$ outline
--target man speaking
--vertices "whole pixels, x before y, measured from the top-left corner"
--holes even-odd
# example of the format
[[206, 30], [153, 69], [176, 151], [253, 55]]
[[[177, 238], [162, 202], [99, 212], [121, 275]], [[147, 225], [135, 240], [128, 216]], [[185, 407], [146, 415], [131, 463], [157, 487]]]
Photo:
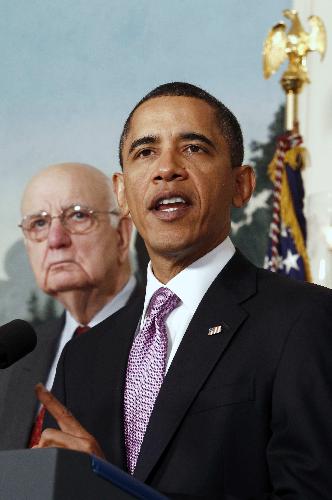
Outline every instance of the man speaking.
[[[39, 447], [58, 446], [83, 450], [101, 455], [167, 495], [176, 498], [216, 498], [313, 500], [332, 498], [332, 396], [332, 293], [322, 288], [293, 281], [254, 267], [235, 249], [229, 238], [231, 206], [240, 207], [248, 201], [254, 188], [254, 176], [250, 167], [242, 166], [243, 152], [242, 134], [238, 122], [226, 107], [206, 92], [190, 84], [172, 83], [157, 87], [136, 106], [125, 124], [120, 146], [123, 173], [115, 175], [115, 187], [123, 214], [131, 216], [145, 242], [151, 259], [145, 298], [124, 313], [118, 313], [94, 329], [99, 335], [86, 334], [66, 348], [59, 365], [53, 393], [66, 405], [80, 423], [39, 387], [38, 392], [61, 428], [44, 430]], [[106, 335], [110, 328], [116, 335]]]

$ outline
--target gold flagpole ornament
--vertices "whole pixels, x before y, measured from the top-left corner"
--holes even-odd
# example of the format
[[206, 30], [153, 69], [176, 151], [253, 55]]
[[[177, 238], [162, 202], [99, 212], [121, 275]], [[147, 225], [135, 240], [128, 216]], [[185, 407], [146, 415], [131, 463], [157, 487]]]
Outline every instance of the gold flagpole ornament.
[[323, 59], [326, 49], [326, 31], [322, 19], [317, 16], [310, 16], [308, 20], [311, 26], [311, 30], [308, 34], [304, 29], [300, 21], [297, 11], [288, 9], [283, 11], [283, 15], [291, 21], [291, 25], [287, 33], [285, 22], [280, 22], [271, 29], [264, 43], [263, 54], [263, 67], [264, 77], [268, 78], [277, 71], [280, 65], [288, 58], [289, 62], [288, 66], [281, 78], [280, 82], [286, 94], [286, 130], [291, 131], [296, 130], [298, 126], [298, 95], [301, 91], [305, 83], [310, 83], [306, 61], [307, 53], [311, 51], [318, 51]]

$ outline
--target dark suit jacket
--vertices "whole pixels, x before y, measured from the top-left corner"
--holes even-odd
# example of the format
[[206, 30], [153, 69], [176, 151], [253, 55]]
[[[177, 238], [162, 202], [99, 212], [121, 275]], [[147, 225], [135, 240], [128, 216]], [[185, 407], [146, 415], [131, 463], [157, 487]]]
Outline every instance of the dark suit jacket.
[[64, 312], [60, 318], [51, 320], [42, 324], [35, 328], [37, 336], [37, 346], [31, 353], [5, 370], [0, 370], [0, 450], [16, 449], [25, 448], [28, 444], [37, 409], [37, 402], [34, 391], [35, 385], [39, 382], [45, 383], [47, 379], [50, 367], [54, 359], [58, 345], [59, 337], [64, 325], [65, 317]]
[[[64, 326], [65, 318], [64, 312], [61, 317], [44, 323], [35, 328], [37, 336], [37, 345], [34, 351], [6, 370], [0, 370], [0, 450], [17, 449], [24, 448], [28, 445], [38, 406], [34, 391], [35, 385], [39, 382], [45, 383], [47, 378], [57, 350], [60, 335]], [[142, 288], [137, 284], [129, 300], [128, 304], [142, 294]]]
[[[134, 475], [173, 498], [218, 498], [312, 500], [332, 499], [332, 292], [317, 286], [296, 282], [256, 268], [237, 252], [207, 291], [190, 324], [166, 376], [158, 397], [147, 429]], [[54, 392], [88, 430], [98, 439], [109, 461], [126, 470], [123, 422], [123, 395], [127, 358], [143, 305], [141, 300], [96, 326], [92, 331], [66, 345], [58, 369]], [[209, 327], [222, 325], [222, 332], [209, 337]]]

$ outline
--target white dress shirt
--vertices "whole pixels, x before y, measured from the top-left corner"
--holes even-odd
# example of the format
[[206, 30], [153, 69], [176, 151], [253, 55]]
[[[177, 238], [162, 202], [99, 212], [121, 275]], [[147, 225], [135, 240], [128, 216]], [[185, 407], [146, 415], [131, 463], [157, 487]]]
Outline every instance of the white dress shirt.
[[[131, 276], [129, 280], [119, 293], [96, 314], [88, 324], [89, 327], [93, 327], [125, 306], [136, 285], [136, 280], [134, 276]], [[54, 359], [45, 385], [48, 390], [51, 390], [56, 372], [56, 368], [62, 351], [67, 342], [71, 339], [76, 329], [80, 325], [72, 315], [66, 310], [66, 315], [65, 324], [61, 334], [55, 358]]]
[[147, 271], [147, 285], [142, 319], [145, 317], [146, 310], [153, 294], [159, 287], [166, 287], [176, 294], [181, 300], [180, 305], [170, 313], [166, 321], [166, 327], [168, 338], [168, 348], [166, 370], [167, 372], [190, 322], [200, 302], [210, 286], [217, 276], [235, 253], [235, 247], [228, 236], [224, 241], [211, 251], [193, 263], [178, 274], [165, 285], [160, 282], [154, 275], [151, 266], [151, 262], [149, 263]]

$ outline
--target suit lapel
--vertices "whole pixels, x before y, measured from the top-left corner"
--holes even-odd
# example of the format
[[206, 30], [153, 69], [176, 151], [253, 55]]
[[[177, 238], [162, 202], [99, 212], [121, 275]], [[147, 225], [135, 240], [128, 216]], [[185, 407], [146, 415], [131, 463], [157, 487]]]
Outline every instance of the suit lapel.
[[[244, 300], [254, 293], [256, 289], [256, 269], [237, 253], [213, 283], [201, 302], [189, 326], [166, 376], [155, 405], [141, 449], [134, 475], [141, 480], [145, 481], [173, 436], [194, 399], [240, 326], [246, 320], [247, 314], [240, 304]], [[221, 332], [208, 336], [209, 328], [221, 325]]]
[[[97, 386], [98, 390], [93, 392], [97, 405], [99, 401], [109, 418], [105, 419], [105, 425], [98, 421], [98, 427], [104, 443], [106, 442], [105, 450], [108, 449], [108, 459], [117, 466], [126, 469], [126, 458], [123, 422], [123, 401], [127, 362], [134, 335], [142, 312], [144, 301], [144, 294], [138, 300], [133, 299], [127, 306], [98, 325], [94, 329], [96, 336], [100, 328], [100, 339], [98, 343], [98, 351], [96, 357], [98, 361], [95, 365], [91, 385], [92, 389]], [[102, 384], [97, 382], [103, 380]]]
[[34, 387], [36, 383], [40, 381], [45, 382], [48, 374], [50, 364], [54, 357], [60, 335], [64, 322], [64, 314], [59, 318], [51, 321], [36, 328], [37, 338], [37, 345], [34, 351], [8, 369], [6, 388], [1, 396], [0, 429], [6, 429], [0, 432], [0, 449], [11, 448], [22, 448], [26, 446], [28, 441], [31, 430], [31, 423], [34, 419], [37, 406], [37, 402], [34, 396]]

